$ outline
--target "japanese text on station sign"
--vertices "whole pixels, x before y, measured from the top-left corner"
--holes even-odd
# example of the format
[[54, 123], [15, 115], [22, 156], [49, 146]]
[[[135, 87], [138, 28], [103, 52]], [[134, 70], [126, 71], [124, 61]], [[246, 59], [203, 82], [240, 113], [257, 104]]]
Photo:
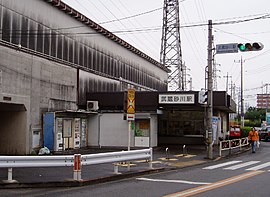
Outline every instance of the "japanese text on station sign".
[[161, 94], [163, 95], [159, 95], [159, 103], [162, 104], [194, 104], [194, 94], [167, 94], [169, 95]]

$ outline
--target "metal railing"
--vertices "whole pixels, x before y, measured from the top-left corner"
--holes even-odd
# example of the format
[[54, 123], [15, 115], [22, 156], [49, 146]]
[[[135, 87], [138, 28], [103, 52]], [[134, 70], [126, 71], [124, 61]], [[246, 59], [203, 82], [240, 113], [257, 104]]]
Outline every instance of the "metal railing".
[[0, 168], [8, 168], [8, 178], [6, 182], [15, 182], [12, 178], [12, 168], [29, 167], [73, 167], [73, 179], [78, 181], [82, 180], [81, 175], [82, 166], [87, 165], [99, 164], [108, 163], [114, 163], [114, 172], [118, 174], [118, 167], [117, 163], [125, 161], [126, 162], [139, 159], [144, 159], [149, 162], [149, 168], [153, 169], [152, 168], [153, 153], [152, 148], [147, 149], [127, 151], [123, 151], [104, 153], [92, 154], [84, 155], [76, 154], [72, 155], [54, 156], [0, 156]]
[[239, 148], [241, 152], [243, 146], [244, 147], [249, 145], [249, 144], [247, 136], [246, 138], [242, 138], [230, 140], [221, 141], [219, 145], [219, 154], [220, 158], [222, 155], [222, 151], [226, 151], [227, 150], [231, 151], [233, 149]]

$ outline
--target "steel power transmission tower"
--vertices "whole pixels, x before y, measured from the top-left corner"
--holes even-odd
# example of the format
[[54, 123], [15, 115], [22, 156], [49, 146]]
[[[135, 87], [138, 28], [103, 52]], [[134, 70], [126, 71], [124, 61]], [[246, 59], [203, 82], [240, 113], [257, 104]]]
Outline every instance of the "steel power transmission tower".
[[179, 8], [179, 0], [164, 0], [163, 16], [162, 39], [161, 43], [160, 62], [172, 71], [168, 74], [168, 90], [172, 90], [174, 91], [178, 90], [185, 91], [185, 79], [183, 66], [182, 61], [181, 43], [180, 38], [180, 31]]

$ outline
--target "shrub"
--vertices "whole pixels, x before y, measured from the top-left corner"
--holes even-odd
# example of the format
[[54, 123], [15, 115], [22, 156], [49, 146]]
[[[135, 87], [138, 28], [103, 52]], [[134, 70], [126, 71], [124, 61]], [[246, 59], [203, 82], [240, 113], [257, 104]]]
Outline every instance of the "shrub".
[[246, 127], [242, 128], [242, 133], [241, 137], [247, 137], [249, 132], [252, 128], [253, 127], [248, 126], [244, 126]]

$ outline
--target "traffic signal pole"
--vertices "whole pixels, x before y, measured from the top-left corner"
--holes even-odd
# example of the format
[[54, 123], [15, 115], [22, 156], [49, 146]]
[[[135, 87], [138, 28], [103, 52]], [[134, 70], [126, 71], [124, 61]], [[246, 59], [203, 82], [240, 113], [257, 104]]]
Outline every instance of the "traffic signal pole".
[[[263, 49], [264, 47], [263, 43], [258, 42], [254, 42], [252, 43], [239, 43], [221, 44], [217, 45], [216, 50], [216, 54], [234, 53], [238, 53], [238, 51], [243, 52], [259, 51]], [[212, 40], [212, 36], [211, 38], [212, 33], [211, 28], [212, 23], [213, 22], [209, 21], [209, 35], [208, 54], [208, 70], [209, 68], [208, 75], [208, 83], [209, 87], [208, 88], [208, 92], [210, 92], [211, 85], [212, 81], [212, 75], [210, 75], [210, 72], [212, 72], [212, 67], [210, 70], [210, 66], [212, 66], [212, 63], [210, 59], [212, 52], [211, 48]], [[243, 63], [246, 62], [242, 59], [242, 55], [240, 60], [241, 66], [241, 99], [241, 123], [242, 129], [244, 126], [244, 102], [243, 91], [244, 91], [243, 87], [244, 85], [243, 80], [244, 76], [243, 71]], [[210, 94], [208, 97], [209, 97], [210, 100]], [[212, 103], [208, 104], [211, 105], [211, 104]], [[227, 87], [226, 90], [227, 92]], [[210, 110], [210, 105], [209, 108]]]
[[241, 55], [241, 61], [240, 59], [241, 63], [241, 126], [243, 130], [244, 126], [244, 104], [243, 89], [243, 76], [244, 78], [243, 73], [243, 60]]
[[212, 20], [209, 20], [208, 23], [208, 73], [208, 78], [207, 82], [208, 92], [207, 98], [208, 96], [207, 103], [207, 115], [206, 119], [207, 129], [206, 133], [207, 147], [207, 158], [209, 159], [213, 159], [213, 131], [212, 126], [213, 106], [213, 76], [212, 74], [213, 70], [212, 66], [213, 62], [213, 44], [212, 25]]

